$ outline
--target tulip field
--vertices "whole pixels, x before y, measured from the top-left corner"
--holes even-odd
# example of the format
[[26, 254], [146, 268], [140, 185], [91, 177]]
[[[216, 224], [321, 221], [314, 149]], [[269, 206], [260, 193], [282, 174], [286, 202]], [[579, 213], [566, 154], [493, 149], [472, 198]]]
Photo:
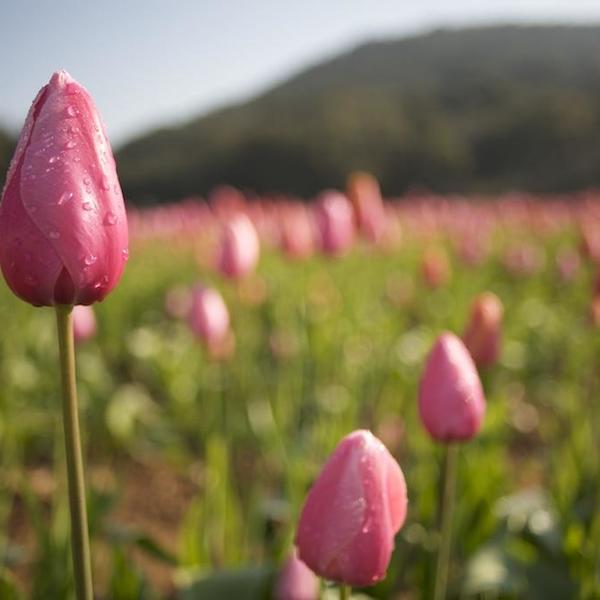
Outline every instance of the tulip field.
[[[82, 321], [75, 317], [77, 373], [95, 597], [105, 599], [309, 599], [346, 597], [415, 600], [433, 598], [441, 540], [439, 519], [444, 458], [448, 441], [457, 457], [446, 598], [570, 599], [600, 597], [600, 239], [600, 195], [589, 193], [560, 197], [443, 198], [420, 194], [378, 203], [374, 181], [367, 178], [344, 193], [326, 192], [310, 205], [287, 198], [245, 198], [232, 188], [219, 188], [207, 202], [191, 199], [160, 208], [128, 210], [130, 257], [119, 286]], [[0, 598], [74, 599], [55, 319], [51, 308], [37, 308], [18, 300], [3, 283], [0, 292]], [[351, 511], [343, 502], [355, 485], [331, 479], [321, 492], [309, 533], [295, 536], [308, 493], [339, 441], [358, 429], [372, 431], [399, 465], [406, 484], [406, 515], [398, 513], [401, 489], [386, 504], [373, 494], [373, 522], [389, 509], [390, 556], [368, 586], [346, 578], [346, 563], [358, 577], [369, 560], [372, 541], [355, 542]], [[481, 411], [454, 436], [442, 439], [456, 414], [418, 404], [453, 387], [454, 378], [432, 359], [423, 383], [428, 355], [445, 330], [464, 340], [475, 360], [482, 386]], [[305, 561], [329, 548], [319, 581], [295, 556], [295, 540]], [[493, 323], [477, 318], [480, 295], [493, 301]], [[469, 385], [480, 385], [466, 350], [464, 360], [473, 371]], [[362, 479], [367, 501], [375, 483]]]

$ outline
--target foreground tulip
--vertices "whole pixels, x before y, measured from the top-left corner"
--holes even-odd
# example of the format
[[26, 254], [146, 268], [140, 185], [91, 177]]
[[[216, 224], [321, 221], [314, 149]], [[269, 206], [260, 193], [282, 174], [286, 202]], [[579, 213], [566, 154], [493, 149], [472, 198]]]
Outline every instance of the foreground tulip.
[[308, 494], [299, 520], [296, 542], [300, 558], [318, 575], [349, 586], [368, 586], [384, 579], [394, 545], [394, 537], [405, 521], [407, 506], [406, 484], [401, 469], [382, 443], [371, 432], [360, 430], [350, 434], [341, 441], [328, 461]]
[[321, 246], [324, 253], [334, 256], [344, 254], [352, 246], [355, 231], [353, 209], [346, 196], [339, 192], [330, 190], [322, 193], [317, 200], [315, 211], [316, 221], [320, 236]]
[[445, 443], [444, 452], [444, 463], [439, 502], [440, 542], [435, 580], [434, 600], [441, 600], [445, 598], [450, 559], [452, 518], [454, 509], [458, 454], [458, 445], [451, 442], [461, 442], [473, 438], [481, 427], [485, 411], [485, 401], [482, 386], [473, 360], [463, 342], [454, 334], [446, 332], [439, 336], [427, 359], [419, 390], [419, 410], [422, 422], [429, 433], [436, 441]]
[[209, 347], [219, 344], [225, 339], [229, 331], [230, 324], [229, 313], [226, 305], [220, 293], [215, 289], [197, 285], [192, 292], [192, 299], [189, 317], [190, 328]]
[[319, 582], [316, 576], [297, 556], [295, 551], [285, 563], [281, 571], [277, 580], [274, 596], [275, 600], [317, 600], [319, 596]]
[[128, 232], [123, 199], [109, 143], [93, 101], [87, 91], [63, 71], [54, 74], [49, 82], [38, 94], [27, 117], [8, 173], [0, 207], [0, 266], [8, 284], [16, 295], [33, 305], [57, 305], [90, 304], [103, 299], [114, 287], [120, 278], [128, 255]]
[[97, 330], [96, 318], [92, 306], [75, 306], [73, 310], [73, 331], [75, 344], [81, 344], [94, 337]]
[[245, 214], [237, 213], [230, 217], [224, 224], [218, 261], [218, 268], [223, 275], [232, 279], [242, 278], [254, 270], [259, 258], [260, 246], [258, 235], [253, 224]]
[[[71, 527], [71, 544], [76, 597], [80, 600], [93, 600], [93, 592], [83, 465], [79, 427], [75, 369], [73, 305], [89, 305], [104, 298], [114, 287], [120, 278], [128, 255], [128, 234], [125, 210], [114, 161], [102, 121], [88, 92], [62, 70], [54, 75], [38, 94], [29, 112], [8, 172], [0, 206], [0, 266], [9, 286], [17, 296], [34, 305], [55, 305], [56, 313], [63, 397], [63, 419]], [[76, 314], [79, 339], [91, 335], [94, 325], [89, 312], [84, 323], [81, 316], [84, 307], [78, 307]]]
[[476, 297], [471, 307], [470, 319], [463, 337], [463, 341], [477, 366], [482, 367], [494, 364], [498, 359], [500, 353], [503, 306], [499, 298], [491, 292], [486, 292]]

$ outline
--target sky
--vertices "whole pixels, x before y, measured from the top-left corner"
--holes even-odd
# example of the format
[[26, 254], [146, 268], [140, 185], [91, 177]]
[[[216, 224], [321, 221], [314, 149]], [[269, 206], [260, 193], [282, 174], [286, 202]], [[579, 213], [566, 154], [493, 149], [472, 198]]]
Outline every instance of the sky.
[[453, 27], [497, 23], [600, 23], [600, 0], [563, 0], [438, 0], [302, 0], [103, 0], [0, 0], [0, 125], [18, 132], [36, 92], [56, 69], [64, 68], [93, 94], [115, 147], [153, 127], [176, 124], [231, 102], [241, 102], [310, 65], [372, 39], [406, 36], [440, 27]]

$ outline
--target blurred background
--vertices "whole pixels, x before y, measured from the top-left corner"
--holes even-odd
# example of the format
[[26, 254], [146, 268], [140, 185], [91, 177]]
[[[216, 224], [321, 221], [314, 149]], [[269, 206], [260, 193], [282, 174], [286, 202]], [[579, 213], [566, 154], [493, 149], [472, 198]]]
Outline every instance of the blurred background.
[[[387, 579], [358, 597], [386, 600], [429, 600], [439, 543], [437, 513], [442, 451], [421, 427], [417, 406], [419, 379], [428, 352], [441, 331], [449, 329], [489, 353], [475, 358], [489, 403], [483, 431], [461, 450], [448, 599], [568, 600], [600, 598], [600, 183], [600, 4], [596, 1], [320, 1], [286, 2], [111, 0], [101, 2], [0, 2], [0, 186], [31, 101], [55, 70], [64, 68], [91, 92], [108, 127], [128, 208], [131, 256], [119, 287], [78, 324], [77, 359], [96, 592], [98, 600], [263, 600], [313, 596], [276, 596], [283, 566], [291, 559], [297, 519], [309, 487], [338, 440], [356, 427], [374, 430], [403, 468], [409, 489], [409, 518], [398, 535]], [[0, 599], [73, 600], [53, 311], [23, 304], [0, 282]], [[218, 340], [193, 316], [208, 294], [221, 319]], [[325, 582], [322, 598], [337, 598], [337, 590]]]
[[265, 2], [178, 2], [176, 9], [162, 1], [79, 5], [73, 1], [35, 6], [6, 3], [0, 13], [0, 50], [7, 59], [0, 66], [0, 171], [3, 175], [31, 99], [55, 69], [64, 68], [91, 90], [105, 119], [115, 149], [126, 197], [137, 204], [161, 202], [192, 194], [206, 194], [214, 185], [226, 183], [260, 193], [290, 193], [308, 197], [324, 187], [341, 186], [350, 170], [366, 169], [378, 177], [387, 195], [396, 195], [418, 186], [438, 192], [494, 192], [517, 189], [539, 192], [574, 190], [598, 184], [600, 153], [596, 140], [599, 125], [600, 35], [593, 21], [600, 18], [600, 6], [594, 2], [469, 2], [378, 2], [376, 11], [367, 1], [287, 3]]

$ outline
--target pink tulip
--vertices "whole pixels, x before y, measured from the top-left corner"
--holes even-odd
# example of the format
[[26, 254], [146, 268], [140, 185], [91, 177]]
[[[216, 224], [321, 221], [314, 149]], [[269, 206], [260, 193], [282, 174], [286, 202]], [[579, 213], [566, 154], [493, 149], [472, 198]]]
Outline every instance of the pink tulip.
[[367, 173], [358, 172], [351, 175], [348, 181], [347, 192], [355, 211], [358, 226], [363, 236], [371, 242], [376, 242], [380, 240], [384, 232], [386, 221], [385, 209], [381, 194], [380, 186], [376, 178]]
[[230, 217], [224, 225], [218, 262], [218, 267], [221, 273], [227, 277], [233, 279], [241, 278], [253, 271], [259, 259], [260, 249], [259, 239], [255, 227], [248, 217], [242, 213], [237, 213]]
[[497, 361], [500, 353], [502, 318], [503, 314], [503, 305], [499, 298], [491, 292], [485, 292], [475, 298], [471, 307], [470, 319], [463, 337], [463, 341], [477, 366], [483, 367], [491, 365]]
[[89, 93], [65, 72], [56, 72], [35, 99], [26, 120], [8, 173], [0, 207], [0, 265], [8, 284], [15, 294], [34, 305], [87, 304], [102, 300], [115, 286], [120, 278], [128, 255], [128, 231], [123, 199], [110, 146], [100, 117]]
[[355, 227], [352, 207], [346, 196], [336, 191], [329, 190], [322, 193], [317, 200], [315, 210], [316, 220], [320, 236], [322, 250], [327, 254], [335, 256], [343, 254], [348, 251], [354, 240]]
[[312, 254], [314, 246], [314, 234], [313, 225], [309, 212], [304, 205], [298, 204], [286, 206], [281, 215], [281, 246], [286, 255], [293, 259], [300, 259], [305, 258]]
[[474, 362], [462, 341], [454, 333], [444, 332], [438, 338], [427, 359], [424, 371], [421, 379], [419, 393], [419, 412], [424, 426], [435, 440], [442, 442], [449, 442], [467, 440], [473, 437], [481, 427], [485, 411], [485, 400], [481, 383]]
[[336, 448], [309, 492], [300, 517], [296, 539], [300, 559], [319, 575], [331, 580], [353, 586], [370, 586], [384, 578], [393, 551], [395, 535], [404, 523], [407, 509], [407, 492], [403, 474], [399, 466], [381, 442], [369, 431], [359, 430], [347, 435]]
[[92, 306], [79, 305], [74, 307], [72, 312], [73, 316], [73, 328], [74, 340], [76, 344], [80, 344], [92, 338], [96, 334], [97, 328], [95, 316]]
[[316, 576], [297, 556], [295, 552], [288, 558], [279, 575], [276, 585], [274, 596], [275, 600], [317, 600], [319, 596], [319, 582]]
[[197, 285], [192, 292], [192, 301], [189, 319], [190, 326], [193, 332], [209, 347], [216, 346], [223, 342], [229, 333], [230, 321], [228, 309], [220, 293], [215, 289]]
[[451, 275], [450, 267], [446, 253], [442, 249], [436, 248], [428, 248], [425, 252], [423, 256], [421, 267], [423, 278], [426, 284], [433, 289], [441, 287], [447, 283]]

